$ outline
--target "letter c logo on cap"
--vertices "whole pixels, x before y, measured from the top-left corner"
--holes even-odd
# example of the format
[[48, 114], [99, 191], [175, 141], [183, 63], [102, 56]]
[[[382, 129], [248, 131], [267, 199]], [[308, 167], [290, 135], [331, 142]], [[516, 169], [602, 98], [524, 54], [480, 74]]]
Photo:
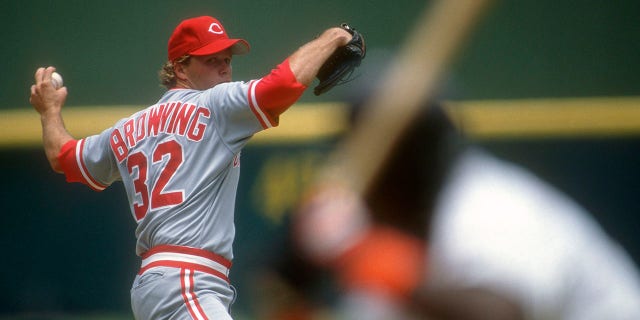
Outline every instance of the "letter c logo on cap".
[[215, 34], [223, 34], [224, 32], [224, 31], [221, 26], [217, 23], [216, 24], [215, 22], [211, 24], [208, 31]]

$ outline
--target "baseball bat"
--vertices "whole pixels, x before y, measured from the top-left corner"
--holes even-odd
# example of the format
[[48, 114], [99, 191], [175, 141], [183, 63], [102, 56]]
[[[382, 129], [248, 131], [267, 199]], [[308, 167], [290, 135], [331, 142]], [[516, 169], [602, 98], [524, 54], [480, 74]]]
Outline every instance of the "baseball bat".
[[395, 143], [428, 100], [432, 99], [442, 76], [472, 29], [489, 6], [492, 0], [437, 0], [426, 7], [402, 47], [396, 60], [390, 65], [378, 87], [364, 104], [362, 117], [358, 123], [329, 156], [325, 166], [320, 169], [317, 185], [343, 186], [360, 195], [365, 193], [383, 166]]

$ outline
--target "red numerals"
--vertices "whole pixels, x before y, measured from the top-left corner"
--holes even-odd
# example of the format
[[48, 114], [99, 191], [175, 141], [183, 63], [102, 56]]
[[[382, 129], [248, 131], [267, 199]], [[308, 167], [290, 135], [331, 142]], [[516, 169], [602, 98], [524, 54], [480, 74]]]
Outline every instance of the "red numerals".
[[[128, 173], [132, 176], [135, 193], [140, 195], [141, 201], [133, 203], [134, 212], [137, 220], [143, 219], [148, 209], [149, 199], [147, 184], [147, 161], [146, 157], [143, 153], [140, 152], [129, 155], [127, 162]], [[137, 173], [134, 177], [134, 169], [137, 168]]]
[[152, 209], [155, 209], [179, 204], [183, 202], [184, 198], [184, 191], [164, 191], [164, 189], [182, 163], [183, 159], [182, 148], [180, 144], [174, 140], [170, 140], [157, 146], [157, 147], [153, 154], [153, 164], [161, 164], [163, 158], [168, 157], [168, 162], [160, 174], [152, 191], [151, 202]]
[[[171, 180], [183, 162], [183, 156], [182, 147], [176, 140], [170, 140], [157, 145], [152, 154], [152, 168], [157, 167], [165, 163], [161, 168], [157, 179], [151, 184], [147, 181], [148, 167], [148, 157], [142, 152], [137, 152], [129, 155], [127, 162], [128, 171], [132, 178], [134, 190], [139, 197], [139, 199], [133, 203], [133, 207], [135, 216], [138, 221], [144, 218], [148, 211], [165, 207], [173, 206], [184, 202], [184, 190], [177, 191], [165, 190], [166, 186]], [[152, 189], [149, 193], [149, 185], [151, 185]]]

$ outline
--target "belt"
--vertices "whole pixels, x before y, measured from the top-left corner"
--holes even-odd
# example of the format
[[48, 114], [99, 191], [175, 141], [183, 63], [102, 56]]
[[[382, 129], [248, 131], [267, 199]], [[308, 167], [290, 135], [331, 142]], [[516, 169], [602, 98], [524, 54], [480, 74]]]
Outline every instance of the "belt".
[[191, 269], [211, 274], [229, 282], [228, 276], [232, 263], [225, 258], [212, 252], [201, 249], [182, 246], [170, 245], [158, 245], [145, 252], [142, 256], [141, 268], [138, 274], [140, 275], [151, 268], [158, 267], [170, 267]]

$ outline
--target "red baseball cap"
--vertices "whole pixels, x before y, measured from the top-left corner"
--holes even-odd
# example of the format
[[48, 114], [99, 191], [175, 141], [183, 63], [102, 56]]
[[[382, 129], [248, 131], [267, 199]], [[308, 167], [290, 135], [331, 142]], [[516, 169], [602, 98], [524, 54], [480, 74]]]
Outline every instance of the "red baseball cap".
[[250, 47], [247, 41], [243, 39], [230, 39], [222, 25], [217, 19], [209, 16], [201, 16], [184, 20], [176, 27], [168, 42], [168, 60], [173, 61], [187, 54], [195, 56], [207, 55], [216, 53], [231, 47], [233, 54], [244, 54], [249, 52]]

